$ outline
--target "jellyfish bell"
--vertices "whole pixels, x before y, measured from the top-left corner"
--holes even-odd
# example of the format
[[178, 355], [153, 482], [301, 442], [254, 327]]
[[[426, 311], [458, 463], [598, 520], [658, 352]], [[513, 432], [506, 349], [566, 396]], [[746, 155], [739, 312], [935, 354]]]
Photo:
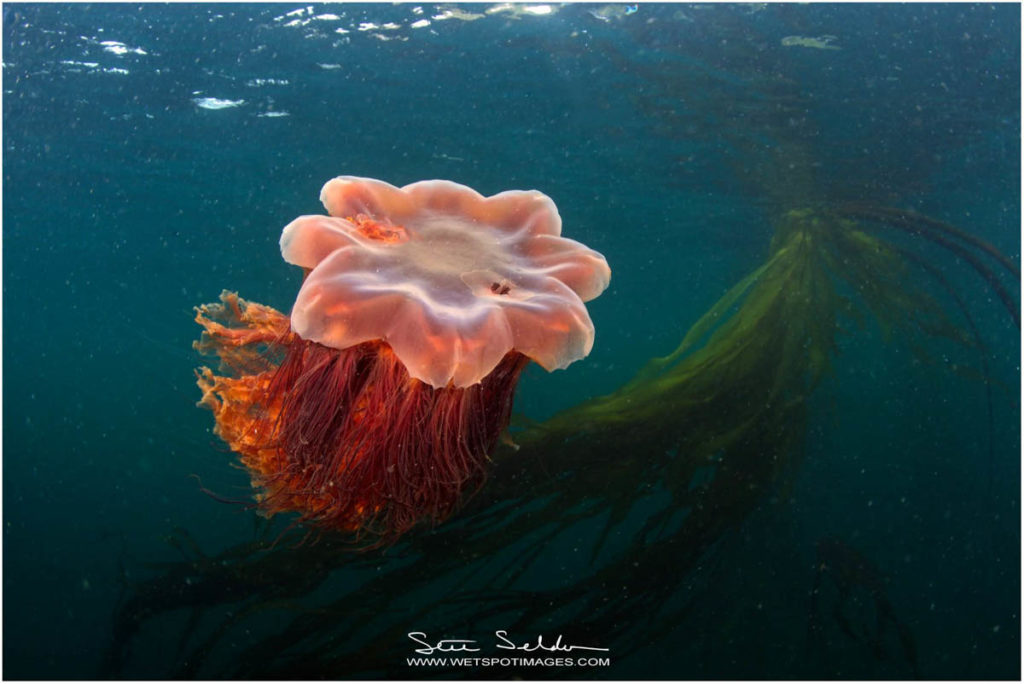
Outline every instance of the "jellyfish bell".
[[204, 368], [198, 373], [204, 404], [214, 410], [217, 433], [243, 458], [266, 514], [297, 511], [302, 519], [329, 528], [394, 538], [423, 521], [441, 522], [453, 512], [465, 494], [484, 482], [488, 457], [508, 423], [519, 375], [530, 359], [548, 370], [561, 369], [589, 354], [594, 342], [594, 327], [584, 304], [607, 288], [611, 273], [602, 255], [561, 235], [561, 220], [552, 199], [537, 191], [507, 191], [487, 198], [463, 185], [441, 180], [423, 181], [399, 188], [378, 180], [345, 176], [328, 181], [320, 195], [329, 215], [301, 216], [285, 227], [281, 239], [282, 257], [307, 273], [289, 317], [225, 292], [221, 304], [199, 307], [197, 321], [206, 328], [198, 349], [215, 352], [235, 376], [219, 376]]

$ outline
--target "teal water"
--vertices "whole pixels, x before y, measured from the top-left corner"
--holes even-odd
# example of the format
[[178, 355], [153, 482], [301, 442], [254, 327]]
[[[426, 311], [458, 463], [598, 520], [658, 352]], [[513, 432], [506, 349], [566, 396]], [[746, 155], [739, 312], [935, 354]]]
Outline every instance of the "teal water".
[[[203, 496], [192, 474], [211, 490], [245, 498], [247, 479], [213, 435], [210, 413], [195, 407], [192, 307], [229, 289], [287, 312], [302, 276], [278, 254], [279, 229], [298, 214], [316, 213], [322, 182], [341, 174], [377, 177], [396, 184], [446, 177], [490, 194], [513, 188], [538, 188], [557, 202], [566, 234], [606, 254], [614, 272], [611, 289], [588, 306], [599, 332], [593, 354], [562, 372], [527, 371], [515, 411], [536, 420], [622, 385], [649, 358], [673, 350], [689, 326], [731, 286], [765, 259], [777, 215], [804, 204], [860, 201], [909, 208], [949, 221], [987, 240], [1020, 264], [1020, 7], [1013, 5], [488, 5], [236, 5], [3, 5], [3, 235], [4, 675], [10, 678], [85, 678], [97, 676], [115, 605], [125, 585], [153, 571], [146, 565], [178, 558], [164, 537], [185, 528], [211, 553], [251, 537], [253, 514]], [[817, 539], [839, 536], [885, 572], [887, 597], [914, 633], [921, 675], [932, 678], [1017, 678], [1020, 674], [1020, 334], [979, 277], [949, 256], [934, 255], [971, 310], [987, 345], [994, 394], [991, 422], [984, 384], [937, 367], [921, 368], [874, 329], [844, 337], [834, 375], [818, 390], [799, 473], [720, 544], [715, 565], [704, 570], [691, 619], [602, 672], [558, 676], [745, 678], [911, 677], [906, 660], [882, 657], [834, 624], [827, 645], [808, 654], [805, 645]], [[178, 648], [155, 628], [140, 635], [145, 656], [126, 676], [168, 677]]]

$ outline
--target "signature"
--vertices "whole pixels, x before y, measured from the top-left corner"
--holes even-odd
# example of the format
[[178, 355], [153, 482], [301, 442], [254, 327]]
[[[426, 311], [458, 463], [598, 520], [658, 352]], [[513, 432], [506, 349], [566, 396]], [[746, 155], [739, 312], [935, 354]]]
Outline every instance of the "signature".
[[[597, 651], [606, 652], [611, 649], [605, 648], [563, 643], [563, 637], [560, 633], [553, 643], [546, 643], [544, 635], [538, 635], [536, 640], [529, 640], [518, 643], [509, 638], [507, 630], [498, 630], [494, 633], [497, 640], [494, 647], [504, 650], [512, 650], [528, 652], [540, 651], [557, 652], [569, 652], [577, 650]], [[436, 653], [479, 652], [478, 641], [467, 639], [443, 639], [435, 642], [429, 641], [425, 632], [408, 632], [407, 637], [420, 646], [415, 652], [424, 655], [430, 655]]]
[[474, 640], [458, 639], [445, 639], [432, 644], [425, 640], [427, 635], [423, 632], [411, 632], [406, 635], [412, 640], [423, 647], [415, 649], [415, 652], [425, 655], [430, 655], [436, 652], [446, 653], [457, 652], [479, 652], [481, 649], [474, 646], [477, 642]]

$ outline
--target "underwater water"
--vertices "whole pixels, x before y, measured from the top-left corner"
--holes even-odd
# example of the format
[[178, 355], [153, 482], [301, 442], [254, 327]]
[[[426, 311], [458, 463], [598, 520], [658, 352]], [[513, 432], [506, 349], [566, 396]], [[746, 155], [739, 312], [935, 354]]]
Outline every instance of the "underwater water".
[[[1020, 7], [1014, 4], [376, 5], [319, 4], [3, 5], [3, 674], [8, 678], [172, 677], [192, 648], [188, 607], [166, 611], [131, 635], [131, 654], [113, 670], [104, 664], [122, 602], [184, 554], [168, 540], [183, 530], [208, 557], [253, 539], [256, 513], [206, 496], [200, 488], [248, 501], [248, 478], [212, 431], [212, 415], [197, 406], [194, 306], [216, 300], [223, 288], [288, 312], [303, 275], [279, 257], [280, 228], [300, 214], [320, 213], [318, 190], [336, 174], [369, 176], [400, 185], [428, 178], [450, 178], [487, 194], [534, 187], [556, 200], [566, 235], [602, 252], [612, 266], [612, 286], [588, 307], [598, 332], [592, 355], [555, 374], [530, 366], [516, 394], [516, 420], [539, 421], [623, 386], [651, 357], [667, 355], [728, 289], [766, 260], [779, 217], [789, 210], [857, 202], [910, 209], [958, 226], [1020, 263]], [[956, 359], [943, 341], [925, 341], [924, 363], [894, 334], [870, 323], [838, 337], [832, 367], [807, 402], [806, 423], [795, 426], [801, 447], [783, 477], [776, 478], [665, 590], [688, 606], [671, 624], [645, 627], [650, 616], [626, 611], [612, 622], [637, 637], [586, 635], [610, 650], [608, 666], [528, 669], [518, 676], [586, 678], [1020, 678], [1020, 332], [994, 292], [962, 256], [931, 246], [922, 251], [972, 316], [968, 325], [949, 295], [941, 299], [962, 328], [974, 327], [984, 346]], [[277, 627], [419, 557], [398, 545], [263, 613], [232, 628], [193, 675], [231, 677]], [[618, 546], [595, 559], [574, 541], [598, 534], [606, 519], [596, 514], [557, 538], [540, 532], [499, 542], [542, 554], [521, 581], [556, 596], [561, 585], [597, 573]], [[380, 619], [397, 634], [433, 627], [433, 635], [484, 639], [502, 623], [452, 621], [426, 610], [445, 598], [427, 584], [430, 565]], [[365, 664], [409, 678], [437, 676], [431, 669], [367, 651]], [[380, 676], [374, 669], [349, 670], [338, 666], [274, 670], [276, 676]], [[644, 461], [657, 437], [640, 424], [622, 460]], [[613, 600], [629, 565], [595, 583]], [[448, 676], [502, 677], [509, 669], [465, 667]], [[644, 517], [644, 493], [618, 491], [636, 503], [623, 525]], [[573, 623], [552, 614], [549, 634], [573, 635]], [[1018, 312], [1019, 281], [1006, 284]], [[557, 470], [561, 448], [551, 448], [547, 460]]]

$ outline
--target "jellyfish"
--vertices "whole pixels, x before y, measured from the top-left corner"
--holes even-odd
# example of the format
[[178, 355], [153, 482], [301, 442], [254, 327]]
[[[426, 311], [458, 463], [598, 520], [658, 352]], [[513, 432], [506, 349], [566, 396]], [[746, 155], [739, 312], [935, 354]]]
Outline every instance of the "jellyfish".
[[607, 288], [611, 272], [603, 255], [561, 235], [561, 219], [553, 200], [538, 191], [506, 191], [486, 198], [467, 186], [443, 180], [420, 181], [400, 188], [379, 180], [342, 175], [325, 183], [320, 198], [329, 215], [303, 215], [284, 227], [280, 242], [282, 257], [305, 272], [290, 316], [225, 291], [220, 303], [198, 307], [196, 320], [205, 328], [197, 349], [216, 353], [231, 374], [217, 375], [209, 367], [196, 371], [204, 405], [214, 411], [216, 433], [239, 455], [256, 489], [258, 508], [267, 516], [290, 511], [314, 526], [392, 540], [424, 521], [436, 524], [448, 518], [466, 496], [484, 483], [490, 454], [508, 425], [518, 379], [530, 359], [549, 371], [564, 368], [590, 353], [596, 333], [585, 304]]

